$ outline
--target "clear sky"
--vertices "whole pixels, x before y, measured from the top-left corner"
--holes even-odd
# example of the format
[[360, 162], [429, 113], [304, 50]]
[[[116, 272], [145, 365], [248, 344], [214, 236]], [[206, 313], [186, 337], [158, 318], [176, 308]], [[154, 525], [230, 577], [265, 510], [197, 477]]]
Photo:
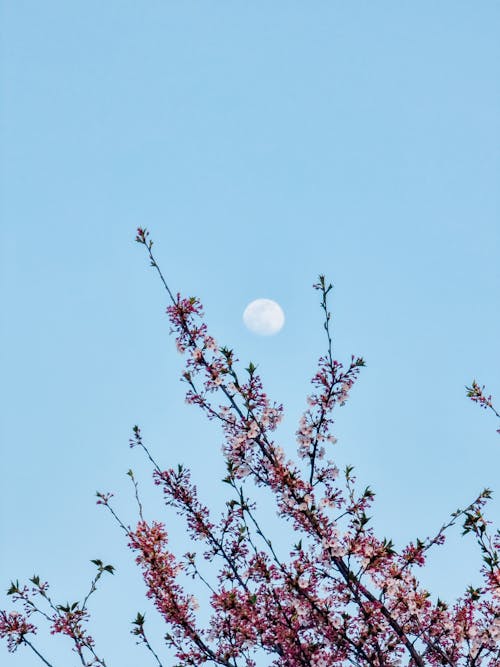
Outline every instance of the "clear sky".
[[[141, 452], [127, 448], [131, 427], [138, 422], [160, 465], [190, 464], [202, 498], [221, 505], [225, 491], [218, 429], [185, 403], [178, 378], [181, 364], [164, 315], [165, 295], [133, 238], [138, 224], [150, 228], [158, 258], [174, 290], [199, 296], [206, 306], [207, 322], [217, 340], [236, 349], [242, 362], [257, 362], [270, 396], [283, 402], [288, 415], [279, 434], [288, 453], [294, 452], [294, 433], [317, 358], [324, 348], [318, 296], [310, 287], [321, 271], [336, 285], [332, 302], [336, 356], [363, 355], [367, 364], [348, 404], [337, 414], [336, 458], [356, 465], [360, 483], [370, 483], [377, 493], [374, 525], [398, 544], [436, 530], [451, 511], [470, 502], [485, 485], [500, 493], [500, 441], [495, 420], [465, 400], [464, 385], [477, 376], [500, 401], [499, 358], [500, 3], [490, 0], [248, 2], [141, 0], [2, 0], [0, 4], [1, 56], [1, 421], [2, 451], [0, 585], [5, 591], [11, 578], [26, 579], [35, 572], [51, 582], [56, 600], [80, 600], [94, 569], [88, 560], [99, 557], [117, 567], [96, 596], [94, 634], [109, 667], [146, 665], [150, 659], [127, 632], [137, 611], [147, 611], [158, 647], [163, 629], [145, 601], [142, 584], [118, 527], [95, 502], [96, 489], [116, 492], [116, 505], [126, 523], [136, 520], [127, 470], [133, 467], [142, 485], [148, 516], [166, 520], [174, 544], [182, 544], [183, 525], [163, 509]], [[449, 599], [478, 580], [479, 554], [459, 532], [434, 558], [424, 579], [436, 594]], [[278, 300], [287, 315], [284, 329], [274, 337], [259, 337], [244, 328], [241, 314], [250, 300], [262, 297]], [[58, 667], [73, 665], [65, 639], [43, 639], [38, 643]], [[21, 667], [39, 664], [25, 649], [9, 657], [3, 645], [1, 663]], [[496, 495], [489, 507], [489, 517], [500, 525], [500, 503]], [[0, 608], [10, 604], [0, 592]]]

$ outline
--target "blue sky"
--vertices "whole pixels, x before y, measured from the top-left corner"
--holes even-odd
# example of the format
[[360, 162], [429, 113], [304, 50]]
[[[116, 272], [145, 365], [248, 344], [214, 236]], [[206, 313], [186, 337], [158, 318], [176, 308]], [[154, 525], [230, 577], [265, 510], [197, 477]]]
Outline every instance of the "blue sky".
[[[159, 260], [174, 290], [199, 296], [206, 306], [207, 322], [217, 340], [235, 348], [242, 362], [257, 362], [270, 395], [284, 403], [287, 415], [280, 434], [287, 451], [293, 452], [293, 436], [317, 358], [324, 348], [318, 299], [311, 286], [320, 271], [336, 284], [332, 302], [336, 356], [363, 355], [367, 364], [347, 406], [338, 412], [336, 458], [357, 466], [360, 483], [370, 483], [377, 493], [374, 524], [399, 544], [437, 529], [451, 511], [468, 503], [486, 485], [500, 492], [498, 424], [464, 398], [464, 385], [477, 376], [500, 400], [499, 341], [500, 5], [494, 1], [390, 2], [225, 2], [6, 0], [0, 3], [1, 57], [1, 193], [2, 385], [1, 587], [36, 573], [50, 581], [55, 598], [78, 600], [93, 572], [89, 559], [100, 558], [117, 566], [117, 576], [104, 582], [95, 602], [95, 639], [109, 666], [134, 667], [149, 659], [128, 633], [134, 613], [146, 610], [158, 639], [164, 631], [145, 602], [142, 585], [118, 528], [95, 502], [95, 490], [114, 490], [118, 509], [126, 521], [135, 521], [135, 510], [126, 471], [133, 467], [141, 483], [149, 516], [166, 520], [174, 544], [182, 545], [183, 525], [163, 509], [142, 456], [127, 446], [132, 425], [138, 422], [160, 465], [190, 464], [202, 497], [222, 504], [224, 491], [219, 431], [183, 402], [180, 364], [164, 313], [166, 298], [133, 238], [138, 224], [150, 228]], [[424, 579], [436, 594], [450, 598], [478, 579], [479, 553], [457, 533], [435, 556]], [[286, 326], [276, 337], [258, 337], [245, 329], [240, 316], [249, 301], [261, 297], [276, 299], [286, 312]], [[71, 664], [66, 643], [41, 637], [38, 642], [57, 666]], [[38, 662], [25, 650], [5, 660], [11, 666], [30, 667]], [[500, 525], [500, 505], [496, 495], [489, 508], [490, 519]]]

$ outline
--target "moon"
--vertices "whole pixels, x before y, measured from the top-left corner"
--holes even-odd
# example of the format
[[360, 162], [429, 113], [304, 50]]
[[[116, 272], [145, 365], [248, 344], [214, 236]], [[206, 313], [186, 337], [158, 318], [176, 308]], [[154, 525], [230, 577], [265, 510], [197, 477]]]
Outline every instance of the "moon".
[[279, 332], [282, 328], [285, 322], [285, 315], [280, 305], [271, 299], [259, 298], [249, 303], [245, 309], [243, 315], [243, 319], [244, 323], [249, 330], [260, 335], [273, 335]]

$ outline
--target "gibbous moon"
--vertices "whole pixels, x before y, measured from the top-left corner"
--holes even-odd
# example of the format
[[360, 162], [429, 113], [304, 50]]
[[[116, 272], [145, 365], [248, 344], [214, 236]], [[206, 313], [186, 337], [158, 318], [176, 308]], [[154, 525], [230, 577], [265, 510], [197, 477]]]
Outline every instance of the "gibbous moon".
[[278, 303], [270, 299], [261, 298], [253, 301], [244, 309], [243, 318], [244, 323], [249, 330], [260, 335], [271, 335], [275, 334], [281, 330], [284, 324], [285, 320], [284, 312]]

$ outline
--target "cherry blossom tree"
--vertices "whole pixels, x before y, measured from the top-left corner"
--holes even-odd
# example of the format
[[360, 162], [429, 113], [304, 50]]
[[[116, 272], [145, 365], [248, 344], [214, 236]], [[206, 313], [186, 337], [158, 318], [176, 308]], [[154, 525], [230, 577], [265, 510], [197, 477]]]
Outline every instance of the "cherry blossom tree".
[[[500, 531], [492, 531], [483, 511], [491, 492], [486, 488], [465, 508], [456, 510], [435, 534], [397, 549], [391, 540], [376, 536], [369, 517], [375, 496], [370, 488], [358, 489], [352, 466], [340, 472], [330, 453], [335, 442], [333, 417], [336, 407], [344, 404], [365, 362], [361, 357], [353, 357], [344, 365], [333, 357], [328, 298], [332, 287], [322, 275], [314, 286], [320, 296], [327, 350], [320, 358], [307, 405], [297, 429], [297, 460], [289, 460], [274, 436], [283, 415], [282, 405], [269, 401], [253, 363], [241, 373], [233, 349], [219, 346], [206, 327], [200, 300], [172, 293], [155, 259], [147, 230], [139, 228], [136, 240], [144, 248], [171, 301], [167, 310], [178, 351], [187, 358], [182, 378], [187, 387], [186, 400], [219, 424], [224, 437], [223, 452], [229, 496], [223, 515], [216, 519], [200, 500], [189, 471], [181, 466], [164, 470], [156, 462], [136, 425], [130, 445], [142, 449], [152, 465], [154, 483], [162, 490], [164, 502], [182, 517], [194, 545], [202, 545], [203, 553], [188, 552], [179, 557], [171, 553], [165, 524], [145, 521], [134, 472], [129, 471], [137, 499], [139, 520], [133, 529], [116, 514], [110, 493], [98, 493], [97, 502], [108, 510], [126, 535], [127, 542], [143, 575], [147, 596], [167, 625], [166, 645], [174, 652], [177, 666], [212, 664], [227, 667], [253, 667], [268, 664], [285, 667], [432, 665], [500, 667]], [[34, 645], [35, 619], [46, 620], [51, 633], [68, 636], [82, 665], [107, 667], [88, 631], [88, 602], [103, 574], [113, 572], [113, 567], [94, 559], [97, 572], [83, 601], [62, 605], [50, 599], [48, 584], [35, 575], [27, 585], [12, 583], [8, 593], [23, 611], [0, 612], [0, 636], [6, 638], [10, 652], [24, 646], [34, 651], [44, 665], [55, 667]], [[475, 539], [483, 557], [479, 585], [468, 589], [450, 605], [420, 584], [419, 569], [424, 568], [429, 551], [444, 544], [449, 529], [458, 524]], [[266, 534], [258, 518], [257, 505], [249, 493], [253, 485], [267, 490], [273, 496], [278, 519], [289, 524], [295, 543], [285, 560]], [[206, 625], [200, 624], [197, 601], [180, 580], [188, 574], [207, 590], [211, 615]], [[133, 622], [133, 635], [150, 653], [154, 664], [164, 667], [163, 648], [153, 648], [145, 630], [145, 616], [139, 613]], [[475, 381], [466, 389], [469, 398], [499, 416], [483, 388]]]

